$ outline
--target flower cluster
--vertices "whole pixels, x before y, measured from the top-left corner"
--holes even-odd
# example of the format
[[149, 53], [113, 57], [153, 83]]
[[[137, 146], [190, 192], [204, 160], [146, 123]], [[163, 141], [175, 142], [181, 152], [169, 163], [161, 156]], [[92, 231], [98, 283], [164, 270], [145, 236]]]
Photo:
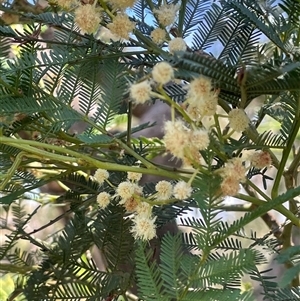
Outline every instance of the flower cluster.
[[199, 151], [203, 150], [207, 148], [210, 142], [208, 131], [203, 128], [194, 130], [188, 128], [181, 119], [178, 119], [174, 121], [169, 121], [165, 122], [164, 129], [164, 135], [163, 139], [166, 148], [173, 156], [183, 160], [185, 163], [189, 164], [195, 161], [199, 163], [200, 159], [200, 155]]
[[105, 209], [109, 204], [111, 200], [111, 197], [109, 193], [105, 192], [102, 192], [98, 194], [97, 198], [97, 202], [99, 206], [101, 209]]
[[173, 188], [172, 184], [170, 182], [163, 180], [157, 183], [155, 187], [156, 191], [157, 191], [156, 195], [156, 199], [159, 200], [165, 200], [170, 199], [173, 194], [175, 198], [179, 200], [183, 200], [188, 198], [190, 197], [192, 193], [192, 189], [189, 183], [187, 183], [184, 181], [180, 181], [175, 184]]
[[165, 30], [160, 28], [157, 28], [152, 31], [150, 36], [153, 42], [157, 44], [162, 44], [165, 40], [166, 36], [166, 32]]
[[101, 169], [97, 169], [94, 175], [95, 180], [101, 185], [105, 182], [104, 181], [108, 179], [109, 177], [109, 172], [107, 170]]
[[152, 89], [149, 81], [143, 81], [139, 83], [132, 84], [130, 88], [130, 96], [133, 101], [137, 104], [143, 104], [152, 98], [150, 94]]
[[164, 27], [168, 26], [174, 23], [175, 21], [176, 15], [179, 9], [179, 7], [178, 5], [170, 4], [163, 4], [158, 8], [153, 10], [153, 11], [157, 18], [159, 23]]
[[197, 121], [202, 119], [202, 117], [207, 116], [211, 116], [215, 114], [217, 109], [219, 91], [213, 89], [212, 84], [210, 79], [203, 76], [201, 76], [191, 81], [191, 82], [186, 89], [188, 90], [186, 103], [188, 106], [186, 110], [189, 115], [192, 119]]
[[260, 169], [267, 167], [268, 167], [272, 164], [272, 160], [270, 155], [269, 152], [263, 151], [257, 151], [250, 157], [250, 161], [253, 167]]
[[141, 178], [141, 174], [134, 173], [128, 172], [127, 177], [128, 181], [122, 182], [119, 184], [116, 190], [116, 196], [120, 198], [119, 204], [123, 206], [128, 213], [134, 213], [132, 220], [133, 222], [133, 227], [131, 228], [131, 232], [136, 239], [151, 240], [156, 236], [156, 227], [155, 223], [156, 217], [152, 218], [152, 208], [147, 202], [143, 202], [141, 199], [143, 192], [143, 188], [136, 183]]
[[177, 51], [185, 51], [187, 50], [187, 46], [185, 42], [182, 38], [178, 37], [171, 40], [168, 45], [169, 50], [172, 54]]
[[247, 128], [248, 128], [250, 120], [249, 119], [244, 110], [242, 109], [234, 108], [236, 109], [231, 110], [228, 115], [229, 120], [229, 124], [232, 129], [237, 132], [242, 132]]
[[172, 197], [173, 191], [173, 187], [171, 183], [167, 181], [163, 180], [161, 181], [160, 181], [156, 184], [155, 188], [157, 192], [156, 196], [157, 198], [157, 200], [167, 200]]
[[228, 196], [233, 196], [237, 194], [239, 190], [239, 183], [245, 181], [246, 168], [244, 165], [243, 159], [241, 158], [231, 158], [226, 164], [226, 166], [221, 169], [221, 176], [223, 180], [221, 184], [221, 190], [223, 195]]
[[83, 33], [93, 34], [98, 28], [102, 18], [100, 12], [96, 9], [95, 9], [94, 5], [88, 4], [84, 4], [86, 5], [80, 5], [75, 11], [75, 16], [74, 20], [78, 25]]
[[174, 186], [173, 191], [174, 197], [177, 199], [182, 200], [186, 199], [190, 197], [192, 193], [192, 189], [189, 183], [187, 183], [184, 181], [180, 181]]
[[[111, 196], [108, 192], [102, 191], [97, 196], [97, 202], [100, 209], [105, 209], [110, 203], [112, 199], [118, 199], [118, 205], [123, 206], [127, 213], [130, 213], [130, 217], [133, 223], [133, 225], [130, 231], [136, 239], [149, 240], [153, 239], [156, 235], [156, 227], [155, 223], [156, 219], [152, 212], [153, 205], [151, 205], [151, 200], [156, 200], [162, 202], [168, 200], [173, 196], [179, 200], [183, 200], [189, 198], [192, 193], [192, 189], [189, 183], [183, 181], [179, 181], [173, 186], [170, 182], [163, 180], [157, 183], [155, 187], [156, 193], [149, 197], [149, 201], [146, 200], [143, 193], [143, 188], [138, 183], [142, 176], [142, 173], [128, 172], [126, 181], [121, 182], [115, 189], [115, 195]], [[94, 175], [94, 179], [101, 184], [105, 181], [108, 181], [109, 174], [106, 170], [98, 169]]]
[[152, 74], [153, 80], [158, 83], [163, 85], [169, 82], [174, 76], [174, 71], [172, 67], [169, 63], [165, 62], [159, 62], [153, 67]]
[[71, 8], [76, 6], [78, 5], [78, 1], [76, 0], [58, 0], [56, 1], [57, 5], [58, 5], [62, 8], [66, 10], [70, 10]]
[[[135, 83], [130, 86], [129, 90], [131, 99], [132, 99], [135, 104], [143, 104], [149, 100], [151, 99], [151, 94], [152, 90], [151, 83], [149, 80], [145, 80], [138, 83]], [[162, 61], [164, 62], [160, 62], [155, 65], [152, 71], [152, 77], [154, 81], [158, 83], [163, 85], [169, 82], [174, 76], [174, 71], [172, 67], [169, 63]]]
[[153, 239], [156, 235], [156, 227], [155, 223], [156, 217], [153, 218], [138, 214], [134, 217], [133, 221], [134, 225], [131, 229], [131, 233], [132, 233], [135, 239], [149, 240]]
[[127, 179], [134, 182], [138, 182], [142, 177], [142, 173], [131, 172], [127, 172]]
[[111, 4], [114, 9], [116, 9], [125, 10], [126, 8], [133, 7], [134, 4], [136, 0], [109, 0], [108, 2]]
[[129, 17], [125, 14], [118, 14], [118, 15], [114, 17], [113, 22], [108, 24], [107, 27], [112, 33], [120, 38], [129, 39], [129, 33], [133, 31], [135, 27], [135, 23], [129, 20]]

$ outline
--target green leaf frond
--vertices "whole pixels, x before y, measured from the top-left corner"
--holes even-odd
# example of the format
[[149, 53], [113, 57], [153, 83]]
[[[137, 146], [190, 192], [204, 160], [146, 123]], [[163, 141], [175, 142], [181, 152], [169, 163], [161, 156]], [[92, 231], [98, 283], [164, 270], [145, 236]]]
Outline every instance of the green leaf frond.
[[184, 101], [187, 91], [183, 86], [182, 84], [179, 84], [172, 82], [171, 83], [164, 86], [164, 89], [165, 91], [168, 95], [170, 97], [175, 101], [180, 103]]
[[257, 237], [257, 233], [255, 231], [251, 231], [251, 235], [249, 236], [245, 233], [241, 236], [239, 236], [254, 242], [250, 245], [254, 247], [255, 245], [264, 247], [264, 248], [269, 250], [270, 252], [274, 254], [278, 254], [279, 251], [281, 246], [281, 241], [276, 238], [268, 238], [271, 236], [271, 232], [270, 231], [269, 235], [265, 235], [263, 238], [259, 237]]
[[[55, 258], [61, 262], [63, 261], [63, 258], [68, 258], [72, 255], [74, 259], [78, 258], [87, 250], [91, 247], [92, 241], [91, 233], [89, 229], [88, 222], [88, 218], [82, 214], [76, 214], [65, 227], [62, 233], [58, 237], [56, 242], [55, 251], [56, 253]], [[60, 256], [60, 259], [57, 257], [56, 256]]]
[[156, 223], [158, 226], [162, 226], [167, 223], [168, 223], [175, 220], [174, 219], [182, 216], [191, 211], [190, 207], [193, 202], [189, 201], [184, 201], [186, 202], [181, 202], [175, 203], [171, 205], [159, 206], [153, 208], [153, 213], [157, 216]]
[[[37, 209], [33, 211], [30, 215], [27, 214], [21, 201], [11, 204], [11, 210], [13, 221], [13, 229], [6, 237], [5, 242], [1, 244], [0, 249], [0, 260], [14, 261], [18, 261], [21, 266], [23, 265], [21, 261], [26, 264], [31, 262], [30, 255], [26, 253], [22, 253], [19, 249], [15, 248], [19, 235], [23, 233], [24, 229], [27, 225], [31, 219], [36, 213]], [[8, 219], [9, 215], [7, 213], [6, 218], [1, 219], [1, 229], [7, 229], [9, 225]], [[1, 266], [0, 269], [1, 272]]]
[[[60, 178], [67, 186], [71, 188], [73, 192], [76, 192], [81, 195], [91, 194], [95, 194], [97, 192], [99, 185], [94, 181], [89, 178], [87, 178], [84, 176], [76, 173], [72, 173], [70, 174], [65, 174]], [[107, 189], [107, 186], [104, 187]]]
[[270, 130], [268, 131], [264, 131], [260, 134], [258, 134], [251, 142], [246, 136], [242, 136], [239, 140], [237, 140], [230, 138], [224, 147], [225, 152], [232, 156], [235, 152], [236, 151], [241, 151], [244, 149], [262, 149], [266, 148], [283, 149], [285, 146], [286, 142], [283, 138], [282, 135], [274, 133], [274, 132]]
[[7, 60], [10, 50], [11, 44], [9, 39], [1, 36], [0, 39], [0, 70], [6, 67], [5, 64], [5, 60]]
[[289, 285], [298, 274], [299, 276], [300, 266], [300, 247], [298, 246], [291, 246], [291, 247], [285, 250], [279, 254], [277, 255], [276, 260], [280, 263], [284, 263], [288, 262], [292, 264], [290, 268], [285, 271], [281, 279], [280, 280], [279, 285], [281, 288], [285, 288], [289, 286]]
[[161, 277], [161, 272], [156, 261], [153, 261], [152, 259], [154, 255], [152, 250], [147, 250], [145, 244], [141, 242], [138, 242], [138, 246], [136, 250], [136, 271], [138, 287], [138, 292], [141, 298], [147, 301], [149, 300], [167, 301], [168, 297], [162, 295], [163, 281]]
[[[273, 269], [262, 270], [258, 270], [257, 266], [256, 268], [255, 266], [249, 273], [251, 279], [255, 281], [259, 282], [262, 287], [263, 295], [267, 296], [265, 297], [270, 297], [269, 293], [274, 290], [276, 289], [277, 285], [276, 281], [277, 281], [276, 276], [272, 276], [269, 274], [272, 270]], [[274, 281], [271, 280], [275, 279], [274, 280]]]
[[134, 22], [135, 22], [136, 27], [140, 32], [142, 34], [145, 36], [150, 37], [151, 31], [155, 30], [154, 29], [154, 27], [149, 25], [146, 23], [140, 20], [135, 18], [136, 17], [131, 17], [130, 19]]
[[[174, 222], [175, 219], [180, 217], [186, 214], [192, 210], [190, 207], [195, 206], [195, 202], [192, 198], [191, 200], [188, 200], [180, 201], [165, 205], [161, 206], [154, 206], [153, 209], [153, 214], [157, 217], [156, 222], [157, 227], [161, 227], [167, 223], [172, 222]], [[149, 196], [152, 195], [155, 188], [155, 184], [151, 182], [145, 184], [143, 189], [144, 193], [145, 196]]]
[[[300, 188], [293, 181], [299, 168], [298, 132], [299, 122], [299, 23], [300, 10], [298, 1], [287, 0], [277, 1], [226, 0], [218, 1], [195, 0], [153, 1], [145, 0], [135, 1], [133, 9], [124, 11], [136, 25], [128, 40], [104, 42], [99, 31], [119, 13], [110, 0], [94, 2], [102, 17], [98, 33], [85, 35], [74, 21], [74, 10], [64, 14], [52, 1], [42, 13], [17, 13], [23, 25], [0, 26], [0, 131], [1, 229], [8, 233], [0, 248], [0, 273], [12, 272], [21, 276], [25, 283], [16, 286], [15, 293], [20, 292], [24, 301], [135, 299], [165, 301], [217, 301], [221, 300], [254, 301], [250, 291], [244, 292], [242, 276], [248, 276], [262, 287], [264, 298], [273, 301], [300, 300], [298, 282], [294, 280], [300, 271], [299, 246], [290, 247], [290, 228], [299, 226], [298, 203]], [[194, 168], [161, 166], [154, 158], [163, 155], [167, 147], [166, 139], [140, 137], [137, 132], [154, 124], [149, 122], [132, 127], [134, 102], [130, 102], [129, 85], [149, 79], [152, 91], [144, 98], [150, 98], [153, 105], [158, 97], [169, 101], [172, 121], [185, 116], [189, 135], [204, 127], [209, 133], [209, 145], [200, 151], [201, 162], [192, 162]], [[155, 183], [138, 183], [130, 201], [137, 197], [153, 206], [151, 218], [155, 218], [156, 238], [149, 242], [134, 238], [131, 231], [138, 219], [134, 213], [126, 211], [116, 193], [120, 183], [127, 180], [127, 169], [171, 179], [172, 185], [184, 179], [193, 189], [191, 197], [179, 201], [172, 197], [159, 203]], [[235, 196], [247, 204], [228, 204], [221, 194], [221, 180], [227, 176], [225, 161], [239, 156], [247, 149], [267, 151], [271, 156], [276, 174], [271, 194], [266, 188], [272, 179], [265, 168], [249, 168], [246, 160], [246, 182], [241, 184], [245, 191]], [[188, 83], [202, 75], [211, 79], [213, 90], [219, 93], [219, 105], [226, 113], [219, 111], [212, 117], [190, 120], [182, 110], [192, 109], [194, 98], [186, 99]], [[163, 4], [179, 4], [174, 24], [166, 26], [166, 42], [158, 46], [150, 39], [151, 31], [159, 25], [153, 10]], [[61, 208], [62, 212], [54, 218], [46, 216], [41, 225], [35, 226], [33, 218], [41, 212], [38, 208], [28, 215], [23, 207], [23, 199]], [[244, 132], [235, 134], [227, 115], [233, 107], [255, 113]], [[153, 67], [162, 60], [173, 66], [175, 79], [166, 84], [154, 83]], [[278, 262], [289, 267], [281, 279], [269, 275], [270, 270], [261, 271], [259, 266], [267, 263], [265, 253], [278, 255]], [[185, 52], [168, 53], [167, 41], [180, 36], [190, 45]], [[248, 225], [262, 218], [272, 229], [267, 233], [245, 232]], [[62, 192], [58, 195], [43, 194], [37, 188], [54, 181], [59, 184]], [[100, 165], [109, 171], [109, 178], [101, 185], [91, 176]], [[265, 219], [271, 209], [287, 217], [283, 225]], [[238, 218], [232, 214], [226, 223], [223, 213], [231, 210], [247, 212]], [[36, 251], [17, 249], [17, 242], [28, 241]], [[14, 8], [7, 0], [0, 5], [1, 15]], [[97, 195], [102, 192], [108, 192], [109, 204], [105, 207]], [[46, 228], [52, 232], [47, 238], [38, 239]], [[270, 119], [278, 125], [279, 133], [274, 130], [272, 123], [264, 130]], [[53, 36], [45, 40], [44, 29], [53, 31]], [[286, 184], [286, 193], [279, 193], [284, 179]], [[178, 233], [177, 225], [185, 227], [184, 233]], [[137, 287], [137, 296], [132, 298], [130, 292]], [[159, 110], [153, 118], [162, 118]], [[256, 174], [261, 182], [251, 180]], [[289, 201], [290, 207], [282, 206]]]
[[276, 301], [295, 301], [299, 300], [300, 296], [300, 289], [298, 288], [294, 288], [288, 289], [290, 288], [287, 288], [283, 289], [279, 289], [274, 292], [270, 293], [270, 299]]
[[[131, 275], [122, 271], [122, 264], [128, 264], [129, 253], [128, 250], [133, 248], [133, 242], [119, 236], [115, 236], [117, 233], [128, 233], [129, 220], [123, 220], [123, 215], [120, 211], [111, 216], [111, 212], [100, 211], [95, 219], [91, 219], [82, 212], [78, 212], [74, 216], [67, 224], [62, 232], [57, 233], [54, 237], [54, 241], [51, 246], [47, 251], [39, 269], [32, 272], [27, 283], [24, 291], [25, 295], [35, 300], [39, 300], [42, 293], [54, 300], [58, 300], [62, 298], [68, 298], [68, 300], [77, 300], [81, 298], [105, 297], [112, 293], [117, 292], [118, 288], [122, 287], [125, 293], [131, 282]], [[100, 271], [93, 259], [84, 255], [93, 245], [98, 246], [108, 264], [107, 271]], [[52, 266], [51, 272], [46, 272], [45, 268], [50, 265]], [[116, 227], [111, 227], [111, 218], [113, 218]], [[36, 285], [38, 285], [39, 290], [35, 290]], [[115, 221], [119, 215], [119, 222]], [[121, 228], [124, 232], [120, 231]]]
[[185, 1], [181, 1], [183, 2], [181, 6], [181, 8], [179, 12], [178, 23], [178, 31], [181, 37], [185, 38], [190, 35], [194, 35], [194, 31], [196, 27], [201, 21], [203, 17], [206, 12], [210, 7], [210, 5], [209, 1], [201, 0], [187, 0]]
[[224, 11], [225, 11], [223, 7], [221, 7], [215, 3], [213, 3], [210, 8], [206, 11], [204, 15], [201, 19], [196, 31], [193, 36], [193, 48], [196, 50], [204, 50], [212, 46], [218, 39], [222, 31], [224, 24], [225, 26]]
[[258, 137], [253, 145], [257, 149], [258, 147], [262, 147], [262, 148], [266, 147], [275, 148], [280, 148], [284, 147], [285, 143], [285, 142], [282, 136], [278, 134], [274, 134], [273, 131], [266, 131], [261, 134]]
[[[233, 66], [243, 63], [249, 65], [256, 62], [257, 47], [261, 34], [253, 25], [248, 23], [244, 18], [239, 18], [235, 16], [227, 20], [220, 35], [219, 39], [223, 47], [222, 51], [217, 58]], [[230, 12], [226, 12], [226, 14], [231, 14]]]
[[146, 23], [146, 21], [145, 19], [148, 13], [151, 11], [149, 5], [147, 1], [136, 1], [136, 2], [132, 9], [136, 17], [140, 19], [142, 21], [140, 22]]
[[272, 4], [273, 1], [267, 1], [265, 7], [258, 2], [254, 3], [253, 1], [248, 0], [244, 1], [238, 0], [232, 0], [230, 1], [226, 1], [226, 5], [232, 8], [232, 14], [238, 14], [240, 18], [244, 17], [246, 19], [271, 41], [279, 48], [284, 52], [288, 51], [291, 47], [288, 42], [282, 41], [280, 35], [282, 22], [281, 24], [281, 20], [284, 19], [279, 15], [277, 17], [276, 5]]
[[75, 30], [74, 29], [74, 24], [73, 17], [71, 14], [65, 13], [61, 13], [46, 12], [38, 14], [28, 13], [25, 16], [37, 22], [37, 23], [41, 23], [51, 25], [55, 25], [59, 27], [57, 28], [65, 29], [71, 31]]
[[123, 97], [127, 90], [127, 83], [125, 73], [125, 66], [118, 63], [118, 60], [114, 59], [112, 60], [108, 60], [104, 62], [102, 71], [104, 76], [103, 80], [103, 84], [101, 86], [102, 93], [101, 94], [102, 102], [101, 99], [96, 112], [93, 117], [98, 124], [105, 130], [107, 126], [117, 114], [121, 113], [120, 110], [124, 100]]
[[300, 246], [293, 246], [283, 251], [277, 256], [276, 260], [280, 263], [284, 263], [289, 260], [291, 260], [295, 263], [298, 263], [300, 259]]
[[33, 266], [36, 262], [35, 261], [34, 255], [33, 253], [29, 253], [18, 248], [17, 248], [13, 250], [13, 252], [7, 255], [6, 258], [9, 263], [16, 266], [17, 267], [24, 268], [25, 271], [27, 266], [28, 269], [29, 268]]
[[132, 223], [130, 219], [124, 219], [123, 216], [124, 213], [122, 208], [119, 206], [112, 205], [98, 212], [95, 221], [93, 225], [93, 234], [96, 246], [102, 251], [105, 262], [108, 264], [108, 270], [117, 271], [121, 266], [126, 264], [131, 265], [131, 260], [132, 253], [134, 249], [134, 244], [133, 237], [129, 233]]
[[[293, 91], [291, 92], [299, 91], [299, 87], [294, 77], [291, 77], [288, 73], [282, 72], [277, 68], [273, 66], [269, 65], [269, 66], [265, 65], [254, 69], [251, 69], [248, 74], [249, 75], [246, 86], [248, 95], [254, 96], [265, 95], [279, 95], [283, 91]], [[259, 76], [256, 75], [259, 74]]]
[[[125, 54], [120, 57], [120, 58], [125, 65], [126, 65], [129, 70], [136, 70], [138, 67], [141, 70], [140, 75], [144, 75], [150, 73], [151, 71], [152, 70], [148, 67], [153, 67], [156, 63], [162, 60], [163, 59], [156, 54], [150, 53], [144, 51], [140, 53], [138, 52], [134, 55], [126, 55], [126, 52], [123, 53]], [[125, 43], [124, 45], [126, 48], [131, 47], [133, 48], [138, 46], [134, 43]]]
[[[249, 271], [253, 267], [256, 262], [256, 257], [257, 251], [246, 249], [241, 249], [238, 251], [232, 252], [227, 255], [221, 256], [219, 260], [215, 261], [208, 261], [204, 264], [200, 266], [200, 271], [198, 278], [195, 283], [200, 281], [202, 287], [210, 286], [214, 284], [225, 284], [235, 279], [239, 279], [243, 274]], [[228, 267], [231, 266], [231, 268]]]
[[161, 254], [160, 258], [161, 262], [159, 266], [161, 271], [161, 278], [164, 282], [163, 294], [171, 296], [177, 300], [181, 299], [180, 298], [180, 293], [184, 288], [185, 275], [182, 275], [182, 266], [185, 266], [185, 263], [182, 242], [182, 235], [176, 235], [174, 236], [169, 233], [167, 233], [162, 240]]
[[300, 4], [298, 1], [288, 0], [282, 0], [281, 3], [279, 3], [280, 8], [287, 13], [287, 17], [291, 24], [295, 25], [295, 27], [299, 27], [300, 6]]
[[[139, 287], [140, 297], [146, 300], [150, 300], [150, 298], [157, 300], [168, 300], [174, 298], [177, 300], [220, 300], [216, 299], [222, 290], [226, 301], [229, 295], [233, 296], [233, 300], [241, 300], [234, 292], [238, 292], [240, 297], [240, 290], [229, 287], [231, 283], [238, 286], [240, 277], [252, 269], [257, 260], [257, 251], [244, 249], [225, 255], [218, 256], [213, 260], [201, 261], [201, 257], [194, 255], [195, 256], [187, 255], [182, 248], [182, 235], [180, 234], [173, 236], [168, 234], [162, 239], [161, 254], [162, 261], [158, 266], [155, 261], [151, 262], [152, 252], [146, 252], [144, 244], [139, 244], [137, 251], [137, 274]], [[212, 287], [216, 284], [224, 286], [221, 291]]]
[[188, 291], [185, 296], [185, 297], [180, 300], [187, 301], [191, 300], [195, 301], [200, 300], [207, 301], [216, 300], [232, 301], [230, 300], [241, 301], [252, 301], [251, 292], [241, 293], [239, 289], [229, 290], [211, 288], [204, 291]]

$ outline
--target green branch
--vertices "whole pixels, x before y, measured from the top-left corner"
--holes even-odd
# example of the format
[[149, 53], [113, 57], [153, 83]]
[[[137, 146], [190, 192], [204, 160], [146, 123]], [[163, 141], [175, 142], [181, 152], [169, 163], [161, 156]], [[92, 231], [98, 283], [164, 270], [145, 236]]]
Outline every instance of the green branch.
[[283, 151], [282, 157], [276, 175], [271, 193], [272, 198], [274, 198], [278, 196], [279, 187], [280, 181], [283, 175], [286, 165], [288, 159], [294, 143], [299, 131], [300, 124], [300, 120], [299, 116], [296, 116], [292, 129], [290, 136], [289, 134], [288, 142], [284, 150]]
[[[65, 148], [58, 146], [30, 140], [16, 139], [5, 137], [1, 137], [1, 143], [3, 144], [12, 146], [26, 152], [30, 155], [35, 155], [42, 160], [52, 160], [55, 162], [66, 162], [75, 163], [79, 165], [85, 165], [89, 164], [92, 169], [99, 168], [114, 171], [122, 171], [126, 172], [128, 171], [146, 174], [163, 176], [172, 179], [179, 179], [183, 177], [171, 171], [167, 171], [157, 167], [151, 163], [147, 161], [137, 154], [129, 147], [126, 144], [122, 143], [122, 147], [127, 151], [128, 151], [138, 159], [142, 159], [146, 163], [149, 168], [136, 167], [107, 162], [103, 162], [89, 156], [76, 151]], [[48, 151], [43, 150], [48, 149], [56, 152], [63, 153], [66, 155], [62, 155]]]

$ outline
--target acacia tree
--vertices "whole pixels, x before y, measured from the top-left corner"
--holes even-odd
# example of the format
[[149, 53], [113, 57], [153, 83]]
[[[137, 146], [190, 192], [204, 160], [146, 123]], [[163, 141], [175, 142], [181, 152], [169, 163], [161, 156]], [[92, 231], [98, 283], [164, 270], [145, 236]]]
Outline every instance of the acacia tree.
[[[0, 138], [1, 196], [2, 212], [13, 213], [13, 223], [2, 217], [2, 228], [10, 231], [0, 248], [1, 273], [16, 273], [14, 290], [8, 300], [166, 300], [253, 300], [252, 291], [241, 286], [241, 276], [248, 275], [261, 286], [266, 300], [299, 300], [299, 246], [292, 246], [292, 228], [300, 226], [297, 197], [300, 193], [297, 183], [300, 153], [298, 144], [300, 119], [299, 82], [299, 25], [300, 5], [297, 1], [286, 0], [276, 4], [271, 1], [230, 0], [216, 2], [196, 0], [184, 1], [108, 0], [90, 1], [64, 0], [50, 1], [46, 8], [26, 2], [2, 1], [0, 35], [0, 103], [1, 125]], [[152, 124], [133, 125], [133, 109], [140, 104], [154, 105], [158, 100], [168, 104], [172, 119], [165, 121], [163, 138], [146, 138], [137, 133]], [[22, 205], [29, 198], [50, 208], [64, 204], [69, 206], [63, 214], [36, 229], [27, 230], [32, 218], [40, 213], [39, 207], [28, 215]], [[277, 255], [277, 259], [288, 268], [281, 281], [269, 279], [259, 268], [267, 260], [260, 246]], [[191, 229], [190, 233], [166, 234], [156, 240], [157, 231], [164, 225], [192, 209], [197, 208], [201, 217], [180, 219], [180, 224]], [[44, 240], [37, 239], [34, 234], [54, 224], [68, 214], [69, 218], [63, 228]], [[243, 231], [246, 225], [261, 218], [271, 230], [262, 237]], [[58, 182], [65, 191], [56, 197], [40, 193], [38, 189], [53, 181]], [[153, 157], [170, 152], [175, 163], [181, 162], [180, 168], [154, 164]], [[94, 245], [100, 250], [106, 267], [100, 271], [89, 251]], [[244, 211], [244, 215], [228, 223], [223, 221], [221, 215], [222, 211]], [[35, 252], [16, 249], [15, 244], [21, 240], [28, 240], [35, 248]], [[279, 122], [279, 131], [262, 129], [266, 118]], [[283, 224], [276, 223], [268, 213], [272, 208], [286, 217]], [[164, 176], [165, 180], [140, 184], [142, 175]], [[241, 200], [243, 205], [226, 205], [228, 195]], [[86, 126], [81, 134], [70, 130], [79, 121]], [[43, 32], [51, 28], [55, 34], [52, 39], [43, 38]], [[127, 129], [115, 131], [115, 126], [122, 119]], [[218, 54], [209, 53], [216, 43], [221, 48]], [[159, 244], [160, 259], [154, 259]], [[271, 167], [275, 171], [273, 179], [268, 172]], [[79, 104], [78, 111], [73, 106], [76, 98]], [[132, 293], [133, 284], [137, 285], [137, 292]]]

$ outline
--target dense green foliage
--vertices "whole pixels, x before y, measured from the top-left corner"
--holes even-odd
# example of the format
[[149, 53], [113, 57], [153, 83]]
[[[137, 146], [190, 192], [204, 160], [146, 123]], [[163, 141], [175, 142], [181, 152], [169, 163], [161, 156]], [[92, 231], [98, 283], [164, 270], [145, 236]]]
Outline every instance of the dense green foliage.
[[[150, 38], [152, 30], [160, 25], [151, 12], [163, 2], [139, 0], [128, 13], [136, 28], [128, 40], [106, 41], [97, 34], [83, 34], [74, 21], [73, 11], [64, 13], [54, 2], [39, 12], [22, 10], [17, 12], [21, 25], [8, 25], [1, 21], [0, 32], [0, 183], [1, 227], [7, 236], [0, 247], [0, 273], [12, 275], [1, 279], [0, 286], [14, 279], [15, 287], [8, 300], [155, 300], [160, 301], [183, 300], [255, 300], [252, 290], [241, 280], [246, 274], [261, 287], [266, 300], [300, 300], [299, 271], [300, 246], [292, 246], [292, 228], [300, 227], [297, 177], [299, 172], [300, 77], [300, 5], [299, 1], [285, 0], [276, 5], [274, 1], [216, 1], [194, 0], [168, 1], [180, 5], [176, 22], [167, 29], [167, 38], [163, 45], [156, 45]], [[209, 146], [199, 152], [202, 164], [192, 164], [194, 168], [175, 168], [153, 163], [151, 158], [166, 151], [164, 139], [139, 137], [138, 132], [153, 125], [149, 123], [133, 126], [133, 103], [129, 90], [132, 84], [151, 78], [153, 67], [162, 60], [174, 67], [174, 80], [164, 86], [152, 83], [151, 107], [160, 98], [191, 126], [203, 128], [202, 120], [194, 123], [183, 110], [188, 88], [182, 86], [201, 75], [211, 79], [213, 87], [218, 93], [218, 112], [211, 117], [213, 124], [209, 129]], [[157, 231], [176, 219], [192, 232], [159, 235], [149, 242], [133, 237], [131, 215], [115, 196], [118, 185], [126, 179], [127, 171], [165, 177], [174, 185], [180, 181], [189, 181], [193, 189], [191, 196], [183, 199], [173, 197], [161, 203], [154, 198], [155, 183], [144, 183], [142, 199], [152, 207]], [[266, 168], [249, 167], [235, 197], [244, 201], [243, 205], [229, 205], [220, 190], [221, 180], [220, 172], [231, 159], [241, 157], [246, 150], [263, 150], [272, 157], [273, 179]], [[223, 120], [236, 107], [254, 112], [248, 128], [235, 136]], [[266, 253], [276, 254], [278, 261], [288, 268], [280, 281], [268, 276], [260, 267], [267, 262]], [[46, 205], [49, 209], [64, 208], [63, 213], [37, 227], [32, 221]], [[166, 42], [177, 37], [184, 38], [189, 47], [184, 51], [169, 53]], [[250, 223], [262, 219], [270, 229], [262, 238], [253, 231], [245, 230]], [[106, 27], [116, 12], [106, 1], [98, 1], [103, 11], [102, 27]], [[59, 182], [64, 191], [58, 195], [41, 193], [39, 188], [54, 181]], [[97, 169], [109, 170], [109, 180], [100, 185], [92, 176]], [[96, 196], [105, 191], [113, 198], [107, 207], [99, 208]], [[223, 211], [245, 211], [244, 215], [229, 222], [224, 221]], [[282, 225], [268, 217], [273, 208], [286, 218]], [[0, 9], [7, 14], [16, 12], [10, 2], [2, 2]], [[40, 231], [51, 226], [54, 233], [40, 240], [37, 235]], [[29, 213], [25, 210], [28, 199], [42, 206]], [[99, 250], [105, 267], [101, 271], [94, 256]], [[43, 39], [43, 30], [55, 29], [53, 39]], [[30, 242], [30, 249], [24, 250], [16, 245], [23, 240]], [[196, 207], [200, 217], [182, 217]], [[266, 122], [279, 125], [279, 130], [264, 129]], [[79, 122], [84, 129], [79, 133], [73, 127]], [[8, 297], [0, 287], [0, 299]], [[218, 45], [220, 51], [213, 51], [212, 45]], [[116, 127], [122, 120], [126, 127]], [[53, 227], [63, 219], [63, 226]], [[74, 99], [78, 100], [78, 110], [74, 106]]]

